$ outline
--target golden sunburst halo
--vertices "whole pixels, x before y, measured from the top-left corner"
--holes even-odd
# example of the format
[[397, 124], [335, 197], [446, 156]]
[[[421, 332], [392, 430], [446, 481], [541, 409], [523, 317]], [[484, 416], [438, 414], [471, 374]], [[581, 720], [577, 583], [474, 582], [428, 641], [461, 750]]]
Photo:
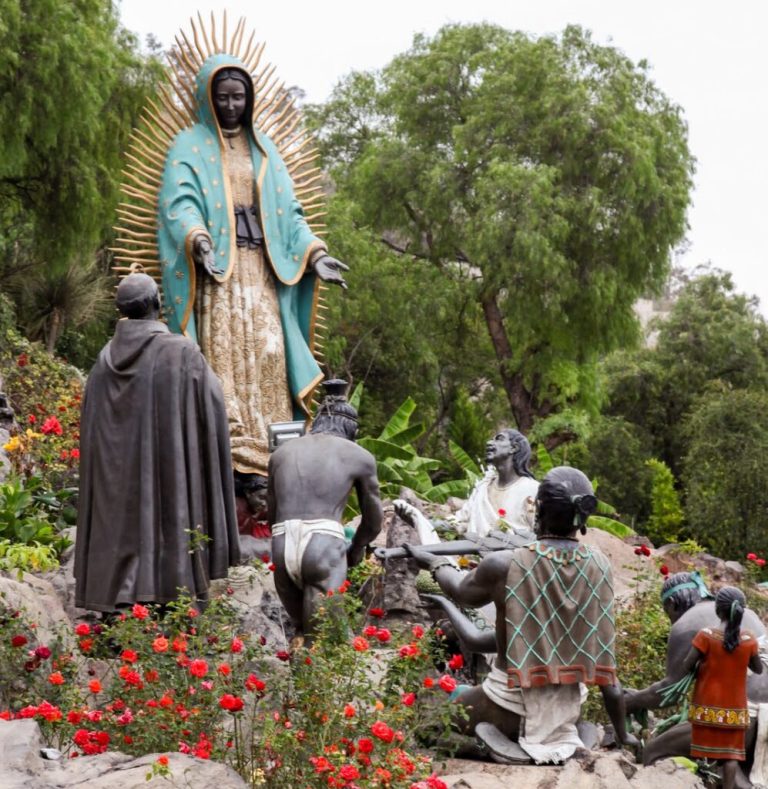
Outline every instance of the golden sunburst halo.
[[[195, 78], [204, 61], [213, 54], [228, 54], [240, 59], [254, 82], [253, 126], [275, 142], [294, 184], [295, 193], [304, 210], [307, 223], [314, 234], [320, 237], [325, 235], [325, 198], [322, 186], [322, 173], [317, 164], [317, 152], [312, 134], [305, 128], [291, 92], [275, 75], [275, 66], [261, 62], [266, 43], [255, 42], [255, 30], [246, 38], [246, 21], [242, 16], [229, 34], [227, 14], [224, 10], [217, 24], [216, 16], [212, 11], [208, 27], [200, 14], [175, 36], [175, 44], [167, 54], [168, 66], [154, 98], [149, 99], [130, 138], [121, 188], [124, 199], [117, 208], [116, 241], [111, 250], [113, 257], [112, 269], [119, 278], [140, 270], [153, 277], [162, 290], [160, 257], [157, 244], [158, 222], [158, 200], [167, 154], [177, 134], [196, 123]], [[316, 304], [316, 319], [310, 342], [314, 354], [322, 363], [323, 354], [317, 330], [326, 327], [321, 319], [327, 308], [323, 296], [326, 287], [321, 281]]]

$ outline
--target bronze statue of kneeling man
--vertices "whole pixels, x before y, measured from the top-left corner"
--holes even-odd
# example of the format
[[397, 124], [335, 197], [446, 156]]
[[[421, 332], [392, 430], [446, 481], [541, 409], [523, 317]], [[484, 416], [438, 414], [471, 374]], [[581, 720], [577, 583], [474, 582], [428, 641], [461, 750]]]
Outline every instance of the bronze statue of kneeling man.
[[[367, 545], [380, 533], [382, 516], [375, 457], [354, 442], [358, 427], [357, 412], [341, 394], [329, 394], [324, 400], [314, 420], [310, 433], [279, 446], [269, 459], [268, 515], [272, 530], [272, 558], [275, 565], [275, 583], [278, 594], [300, 636], [311, 639], [319, 601], [342, 585], [346, 578], [348, 569], [363, 560]], [[346, 541], [341, 519], [348, 497], [354, 487], [363, 517], [350, 543]]]
[[[586, 533], [586, 520], [598, 505], [590, 482], [582, 472], [569, 466], [552, 469], [540, 484], [536, 501], [537, 539], [526, 546], [490, 553], [468, 574], [461, 573], [450, 560], [430, 554], [417, 546], [408, 546], [409, 553], [423, 567], [429, 569], [445, 594], [459, 605], [476, 607], [494, 602], [496, 610], [495, 643], [470, 644], [471, 648], [497, 652], [491, 671], [482, 685], [462, 691], [455, 700], [466, 709], [467, 717], [456, 716], [461, 733], [477, 735], [497, 758], [510, 761], [562, 762], [583, 746], [576, 725], [586, 693], [585, 685], [598, 685], [618, 740], [625, 745], [637, 746], [637, 739], [626, 732], [622, 691], [617, 680], [614, 650], [613, 585], [609, 560], [597, 550], [579, 543], [576, 532]], [[455, 605], [444, 606], [461, 637], [469, 636], [464, 618]]]

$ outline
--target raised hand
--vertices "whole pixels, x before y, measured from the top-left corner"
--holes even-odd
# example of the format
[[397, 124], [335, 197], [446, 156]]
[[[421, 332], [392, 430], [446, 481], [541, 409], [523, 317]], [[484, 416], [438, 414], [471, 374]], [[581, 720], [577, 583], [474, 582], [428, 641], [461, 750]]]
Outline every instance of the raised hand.
[[343, 277], [343, 272], [349, 270], [349, 266], [325, 253], [313, 262], [313, 268], [316, 274], [322, 281], [340, 285], [344, 290], [348, 287]]

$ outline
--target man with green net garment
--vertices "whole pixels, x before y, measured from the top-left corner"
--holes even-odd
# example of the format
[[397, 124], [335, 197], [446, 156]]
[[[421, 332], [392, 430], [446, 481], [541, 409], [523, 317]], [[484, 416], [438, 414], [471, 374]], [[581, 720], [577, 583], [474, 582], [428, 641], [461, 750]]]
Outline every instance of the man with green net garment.
[[461, 639], [473, 651], [497, 653], [491, 671], [481, 686], [463, 689], [455, 700], [466, 709], [467, 716], [457, 716], [457, 725], [463, 733], [476, 735], [501, 761], [562, 762], [583, 746], [576, 727], [587, 685], [598, 685], [620, 743], [635, 745], [637, 739], [626, 733], [622, 693], [617, 681], [614, 651], [613, 586], [610, 564], [602, 553], [577, 541], [577, 531], [586, 532], [586, 520], [598, 505], [590, 483], [583, 473], [567, 466], [550, 470], [537, 489], [537, 539], [526, 546], [490, 553], [469, 574], [461, 574], [448, 558], [435, 556], [417, 546], [408, 546], [409, 553], [423, 567], [430, 570], [445, 595], [459, 605], [475, 607], [494, 602], [496, 610], [496, 629], [492, 637], [474, 628], [454, 603], [444, 598], [442, 604]]

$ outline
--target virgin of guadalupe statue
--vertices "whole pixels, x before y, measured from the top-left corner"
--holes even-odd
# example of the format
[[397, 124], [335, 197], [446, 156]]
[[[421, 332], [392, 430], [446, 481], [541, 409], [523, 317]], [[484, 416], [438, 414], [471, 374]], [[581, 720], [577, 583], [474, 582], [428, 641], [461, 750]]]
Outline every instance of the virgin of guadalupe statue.
[[[304, 132], [289, 93], [272, 79], [273, 67], [257, 69], [264, 46], [242, 45], [245, 24], [242, 18], [229, 38], [224, 15], [218, 37], [213, 14], [210, 29], [191, 20], [191, 37], [182, 32], [171, 55], [170, 88], [160, 89], [160, 103], [152, 103], [135, 135], [124, 190], [135, 202], [121, 207], [123, 247], [115, 250], [119, 274], [138, 263], [161, 282], [164, 302], [163, 317], [171, 330], [195, 340], [222, 383], [228, 417], [234, 469], [245, 474], [266, 474], [268, 456], [268, 425], [305, 417], [315, 387], [323, 377], [316, 356], [316, 328], [320, 280], [345, 285], [342, 273], [348, 267], [328, 255], [319, 225], [308, 223], [321, 217], [320, 175], [312, 166], [311, 138]], [[305, 207], [315, 213], [306, 218]]]

